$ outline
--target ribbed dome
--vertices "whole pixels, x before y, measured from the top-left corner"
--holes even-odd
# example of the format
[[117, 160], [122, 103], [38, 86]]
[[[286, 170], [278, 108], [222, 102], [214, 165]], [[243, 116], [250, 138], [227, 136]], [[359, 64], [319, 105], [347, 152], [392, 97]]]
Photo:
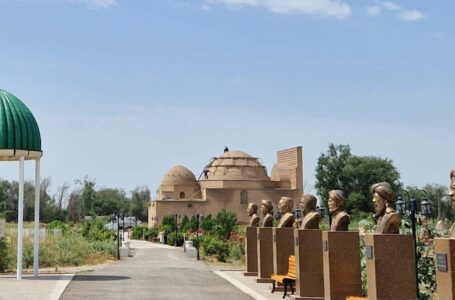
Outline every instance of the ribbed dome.
[[271, 180], [267, 175], [266, 168], [260, 163], [258, 159], [244, 152], [235, 150], [237, 151], [230, 151], [225, 153], [211, 162], [208, 167], [208, 179], [211, 180]]
[[161, 185], [191, 185], [198, 184], [195, 176], [190, 170], [185, 167], [181, 165], [179, 165], [170, 169], [164, 176], [162, 180]]
[[23, 102], [9, 92], [0, 89], [0, 159], [5, 160], [14, 160], [23, 155], [27, 159], [40, 157], [42, 155], [40, 131], [37, 123], [33, 115]]

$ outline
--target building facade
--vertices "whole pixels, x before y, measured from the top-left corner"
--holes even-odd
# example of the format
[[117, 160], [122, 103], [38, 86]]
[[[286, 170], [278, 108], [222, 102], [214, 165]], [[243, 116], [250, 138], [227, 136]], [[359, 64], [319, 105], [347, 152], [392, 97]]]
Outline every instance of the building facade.
[[163, 217], [177, 213], [182, 216], [186, 215], [190, 217], [195, 213], [206, 215], [210, 214], [214, 216], [223, 208], [236, 214], [239, 223], [246, 223], [250, 220], [246, 211], [248, 204], [252, 202], [260, 205], [261, 200], [267, 199], [272, 201], [276, 207], [280, 198], [284, 195], [298, 201], [303, 193], [303, 170], [302, 147], [299, 146], [277, 152], [277, 160], [269, 177], [266, 167], [261, 164], [259, 159], [241, 151], [228, 151], [218, 157], [212, 158], [210, 162], [203, 170], [201, 176], [197, 179], [193, 173], [184, 166], [176, 166], [169, 170], [164, 176], [157, 192], [156, 199], [151, 201], [149, 212], [149, 227], [154, 227], [160, 224]]

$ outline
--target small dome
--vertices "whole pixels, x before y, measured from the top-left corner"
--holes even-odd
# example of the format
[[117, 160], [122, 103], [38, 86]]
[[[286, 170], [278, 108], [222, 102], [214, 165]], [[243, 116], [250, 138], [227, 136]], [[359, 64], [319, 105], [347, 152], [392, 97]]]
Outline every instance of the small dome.
[[195, 176], [190, 170], [185, 167], [181, 165], [179, 165], [170, 169], [164, 176], [162, 180], [161, 185], [192, 185], [197, 184], [197, 181]]
[[28, 159], [38, 158], [42, 156], [41, 141], [40, 133], [38, 125], [33, 115], [23, 102], [9, 92], [0, 89], [0, 159], [5, 160], [15, 160], [22, 156]]
[[207, 168], [208, 168], [207, 179], [210, 180], [271, 180], [267, 175], [266, 168], [260, 163], [258, 159], [244, 152], [235, 150], [227, 152], [212, 161]]

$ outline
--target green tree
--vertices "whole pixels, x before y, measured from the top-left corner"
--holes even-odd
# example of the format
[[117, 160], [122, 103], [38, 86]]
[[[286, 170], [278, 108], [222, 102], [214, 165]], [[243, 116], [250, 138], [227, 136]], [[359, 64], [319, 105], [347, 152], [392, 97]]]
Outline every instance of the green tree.
[[139, 186], [134, 189], [131, 193], [131, 214], [136, 217], [140, 220], [144, 222], [148, 222], [148, 209], [151, 197], [150, 196], [150, 190], [145, 186]]
[[316, 169], [316, 185], [317, 193], [325, 205], [327, 205], [328, 195], [329, 190], [338, 189], [343, 191], [348, 200], [348, 210], [352, 213], [356, 214], [362, 212], [371, 212], [373, 208], [371, 198], [372, 197], [370, 189], [374, 183], [386, 181], [390, 183], [395, 191], [399, 190], [401, 186], [400, 180], [400, 174], [394, 166], [392, 160], [369, 156], [360, 156], [352, 155], [351, 150], [349, 145], [338, 145], [330, 144], [327, 153], [323, 154], [319, 157]]
[[96, 185], [95, 181], [92, 181], [88, 179], [88, 175], [81, 180], [76, 180], [76, 183], [78, 183], [82, 185], [82, 190], [80, 198], [81, 211], [81, 215], [82, 219], [85, 215], [91, 214], [93, 211], [93, 204], [95, 196], [95, 185]]
[[[453, 215], [451, 205], [451, 201], [446, 197], [448, 189], [449, 188], [445, 186], [440, 184], [427, 184], [422, 187], [412, 186], [408, 186], [404, 189], [409, 192], [411, 198], [417, 199], [419, 205], [423, 200], [426, 194], [420, 191], [423, 190], [427, 192], [427, 200], [430, 204], [431, 212], [431, 218], [438, 218], [438, 202], [440, 202], [440, 209], [441, 219], [447, 218], [453, 220]], [[407, 194], [403, 193], [405, 200], [408, 201]], [[420, 205], [417, 209], [420, 210]]]
[[215, 225], [213, 229], [214, 233], [219, 237], [223, 239], [228, 240], [230, 237], [231, 232], [233, 231], [237, 222], [237, 220], [236, 216], [233, 212], [229, 212], [227, 211], [223, 208], [217, 215], [215, 219]]
[[127, 212], [129, 209], [129, 204], [128, 199], [124, 191], [120, 189], [105, 188], [99, 190], [94, 193], [93, 207], [93, 211], [96, 215], [101, 216], [111, 215], [116, 214], [120, 212]]

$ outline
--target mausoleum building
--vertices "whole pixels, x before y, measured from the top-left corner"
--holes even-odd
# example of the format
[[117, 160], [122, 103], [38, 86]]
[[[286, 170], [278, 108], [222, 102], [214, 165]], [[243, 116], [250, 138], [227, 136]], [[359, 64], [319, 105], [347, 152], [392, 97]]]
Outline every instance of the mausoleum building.
[[302, 148], [301, 146], [277, 152], [277, 161], [269, 175], [266, 167], [262, 165], [259, 159], [241, 151], [228, 151], [218, 157], [214, 157], [204, 169], [198, 179], [190, 170], [181, 165], [173, 167], [164, 175], [155, 199], [151, 203], [149, 210], [149, 228], [159, 225], [164, 216], [175, 214], [186, 215], [190, 217], [195, 213], [206, 215], [210, 214], [215, 215], [223, 208], [236, 214], [239, 223], [247, 223], [249, 219], [247, 212], [248, 203], [254, 202], [260, 205], [261, 200], [266, 199], [271, 200], [276, 208], [280, 198], [284, 196], [299, 200], [303, 193], [303, 171]]

